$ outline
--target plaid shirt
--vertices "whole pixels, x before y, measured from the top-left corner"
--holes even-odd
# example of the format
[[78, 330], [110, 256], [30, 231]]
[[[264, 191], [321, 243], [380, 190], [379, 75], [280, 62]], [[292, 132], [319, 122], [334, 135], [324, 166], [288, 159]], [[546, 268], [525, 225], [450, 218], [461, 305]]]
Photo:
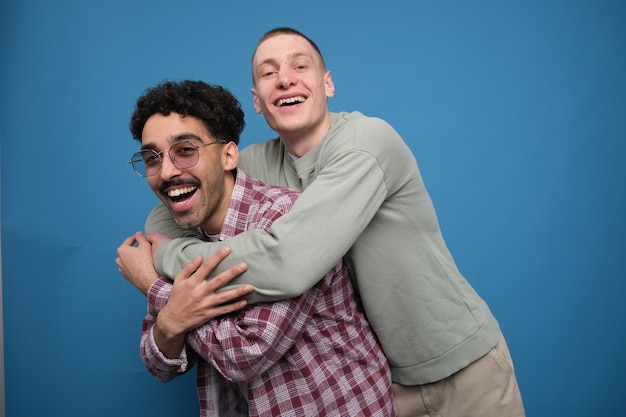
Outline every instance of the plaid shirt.
[[[382, 416], [397, 416], [392, 398], [390, 373], [387, 361], [361, 309], [357, 304], [349, 275], [344, 264], [340, 262], [315, 286], [300, 297], [276, 302], [253, 305], [239, 312], [215, 319], [188, 334], [186, 347], [179, 358], [171, 360], [161, 355], [152, 336], [152, 330], [158, 313], [167, 302], [173, 284], [163, 277], [150, 288], [148, 296], [149, 306], [142, 327], [141, 355], [148, 369], [157, 379], [167, 381], [188, 371], [197, 361], [198, 367], [197, 386], [202, 416]], [[238, 169], [235, 187], [220, 237], [223, 241], [250, 229], [268, 230], [278, 217], [290, 210], [298, 195], [295, 191], [265, 185]]]

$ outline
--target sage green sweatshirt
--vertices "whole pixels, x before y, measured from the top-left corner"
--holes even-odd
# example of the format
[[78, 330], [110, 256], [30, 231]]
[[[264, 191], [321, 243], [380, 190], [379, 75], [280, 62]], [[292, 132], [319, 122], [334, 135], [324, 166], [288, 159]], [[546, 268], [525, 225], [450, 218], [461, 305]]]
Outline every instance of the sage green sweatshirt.
[[[233, 251], [212, 276], [243, 260], [249, 265], [248, 271], [234, 281], [232, 285], [252, 284], [256, 290], [250, 298], [251, 302], [270, 301], [298, 296], [315, 284], [343, 257], [349, 267], [366, 314], [391, 365], [393, 381], [406, 385], [416, 385], [438, 381], [458, 371], [484, 355], [495, 346], [500, 336], [499, 326], [488, 307], [458, 270], [442, 236], [432, 203], [424, 185], [414, 156], [397, 132], [385, 121], [354, 113], [331, 113], [331, 128], [325, 137], [315, 148], [299, 159], [293, 161], [278, 138], [252, 145], [241, 151], [239, 166], [252, 176], [269, 184], [289, 187], [303, 191], [291, 211], [276, 221], [268, 233], [258, 230], [245, 232], [227, 241]], [[173, 278], [186, 263], [199, 254], [208, 257], [226, 243], [208, 243], [182, 236], [194, 236], [195, 232], [178, 229], [165, 206], [161, 205], [153, 210], [146, 223], [146, 233], [159, 231], [176, 238], [159, 246], [154, 263], [159, 273]]]

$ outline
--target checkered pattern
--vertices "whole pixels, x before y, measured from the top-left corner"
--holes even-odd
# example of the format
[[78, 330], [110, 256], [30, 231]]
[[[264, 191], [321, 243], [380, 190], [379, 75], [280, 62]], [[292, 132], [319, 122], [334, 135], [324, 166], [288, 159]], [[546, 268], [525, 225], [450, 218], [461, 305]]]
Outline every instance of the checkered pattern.
[[[187, 371], [198, 362], [198, 390], [202, 416], [390, 416], [397, 415], [392, 399], [389, 367], [372, 331], [357, 303], [346, 267], [342, 263], [337, 265], [315, 286], [300, 297], [279, 302], [260, 304], [210, 322], [188, 334], [186, 351], [176, 360], [167, 360], [158, 350], [152, 337], [152, 328], [159, 310], [167, 303], [172, 283], [162, 278], [151, 287], [149, 294], [149, 311], [144, 320], [141, 352], [147, 367], [159, 380], [167, 381]], [[239, 170], [235, 188], [220, 239], [226, 240], [246, 230], [259, 228], [267, 231], [275, 220], [290, 209], [297, 196], [294, 191], [266, 186]]]

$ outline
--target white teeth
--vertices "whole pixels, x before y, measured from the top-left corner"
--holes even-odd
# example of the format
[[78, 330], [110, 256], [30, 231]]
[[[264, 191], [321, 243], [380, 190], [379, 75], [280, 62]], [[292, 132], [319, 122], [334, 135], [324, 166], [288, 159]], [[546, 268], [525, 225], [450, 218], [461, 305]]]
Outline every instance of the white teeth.
[[189, 186], [191, 187], [188, 187], [180, 188], [168, 191], [167, 193], [170, 198], [177, 197], [183, 194], [189, 193], [194, 191], [195, 189], [196, 191], [196, 187]]
[[292, 97], [284, 99], [280, 99], [278, 102], [279, 107], [280, 106], [286, 104], [291, 104], [299, 102], [304, 102], [305, 100], [306, 99], [302, 96], [295, 96], [297, 97]]

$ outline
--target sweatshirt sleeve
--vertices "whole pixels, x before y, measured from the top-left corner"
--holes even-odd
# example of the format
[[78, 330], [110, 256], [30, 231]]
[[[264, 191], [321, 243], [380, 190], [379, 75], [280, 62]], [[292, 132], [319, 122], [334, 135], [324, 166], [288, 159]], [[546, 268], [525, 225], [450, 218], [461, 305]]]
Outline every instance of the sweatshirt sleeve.
[[[249, 302], [272, 301], [299, 296], [318, 282], [349, 250], [377, 212], [387, 195], [384, 173], [376, 157], [366, 151], [350, 149], [337, 155], [326, 163], [310, 186], [304, 190], [290, 211], [275, 221], [269, 231], [253, 230], [239, 234], [227, 242], [207, 243], [197, 239], [175, 238], [160, 245], [155, 256], [155, 267], [159, 273], [174, 277], [184, 265], [199, 254], [206, 258], [222, 246], [230, 246], [233, 252], [212, 272], [211, 277], [242, 261], [248, 263], [248, 270], [229, 284], [227, 288], [250, 284], [256, 289], [248, 298]], [[167, 223], [169, 215], [167, 208], [155, 209], [146, 223], [146, 231], [150, 233]]]

